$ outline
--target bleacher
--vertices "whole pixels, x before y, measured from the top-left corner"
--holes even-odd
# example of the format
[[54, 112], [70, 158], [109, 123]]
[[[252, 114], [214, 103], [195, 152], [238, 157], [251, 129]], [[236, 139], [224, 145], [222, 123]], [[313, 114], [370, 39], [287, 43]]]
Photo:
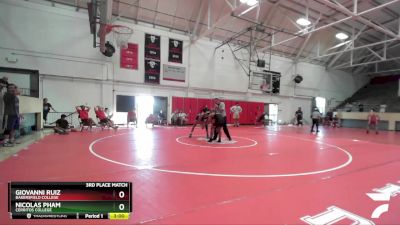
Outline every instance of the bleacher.
[[370, 83], [359, 90], [352, 96], [345, 101], [337, 107], [337, 111], [344, 111], [359, 112], [359, 105], [362, 104], [364, 109], [363, 111], [367, 113], [370, 109], [374, 109], [375, 111], [379, 111], [381, 105], [386, 105], [386, 112], [400, 112], [400, 97], [398, 96], [399, 82], [398, 80], [400, 77], [399, 75], [393, 76], [377, 77], [372, 79]]

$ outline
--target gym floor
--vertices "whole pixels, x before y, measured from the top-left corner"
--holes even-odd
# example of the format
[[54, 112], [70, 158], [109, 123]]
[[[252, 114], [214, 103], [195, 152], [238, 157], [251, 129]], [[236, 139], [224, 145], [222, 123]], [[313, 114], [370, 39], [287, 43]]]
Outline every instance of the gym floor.
[[[342, 128], [322, 128], [318, 134], [309, 134], [309, 127], [291, 127], [287, 126], [267, 127], [242, 126], [238, 128], [229, 127], [233, 140], [229, 142], [223, 138], [222, 143], [206, 143], [204, 130], [197, 128], [193, 138], [188, 138], [190, 127], [178, 128], [163, 127], [131, 129], [121, 129], [117, 131], [96, 129], [92, 132], [78, 132], [67, 135], [48, 135], [30, 145], [13, 156], [0, 162], [0, 194], [0, 224], [82, 224], [79, 220], [55, 221], [41, 220], [10, 220], [7, 211], [7, 182], [12, 181], [126, 181], [133, 182], [133, 211], [128, 221], [84, 221], [90, 224], [306, 224], [307, 218], [314, 217], [330, 209], [335, 208], [365, 219], [376, 224], [400, 224], [400, 196], [396, 196], [396, 191], [400, 193], [399, 181], [400, 175], [400, 134], [393, 132], [385, 132], [366, 134], [365, 130]], [[375, 201], [366, 194], [375, 192], [388, 185], [395, 191], [389, 201]], [[380, 215], [373, 215], [374, 210], [382, 204], [389, 204], [387, 212], [381, 210]], [[338, 222], [342, 224], [351, 224], [355, 221], [344, 216]]]

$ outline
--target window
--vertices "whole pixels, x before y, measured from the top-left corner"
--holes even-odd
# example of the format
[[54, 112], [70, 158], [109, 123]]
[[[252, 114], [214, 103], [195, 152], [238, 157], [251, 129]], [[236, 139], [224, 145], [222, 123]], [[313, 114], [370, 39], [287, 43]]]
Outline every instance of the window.
[[320, 113], [324, 115], [325, 114], [326, 100], [325, 98], [321, 97], [316, 97], [316, 106], [318, 109]]
[[39, 71], [33, 70], [29, 70], [12, 68], [0, 67], [0, 79], [4, 77], [8, 77], [8, 83], [12, 83], [18, 86], [19, 92], [20, 90], [21, 95], [26, 96], [34, 97], [38, 98], [39, 96]]

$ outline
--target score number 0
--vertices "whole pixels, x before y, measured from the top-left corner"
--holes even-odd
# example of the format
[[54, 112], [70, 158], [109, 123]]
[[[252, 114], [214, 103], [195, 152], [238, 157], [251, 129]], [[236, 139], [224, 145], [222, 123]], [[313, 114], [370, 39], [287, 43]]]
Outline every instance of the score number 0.
[[[125, 192], [124, 191], [120, 191], [118, 195], [120, 199], [123, 199], [125, 196]], [[122, 211], [124, 210], [125, 206], [124, 204], [119, 204], [119, 210]]]

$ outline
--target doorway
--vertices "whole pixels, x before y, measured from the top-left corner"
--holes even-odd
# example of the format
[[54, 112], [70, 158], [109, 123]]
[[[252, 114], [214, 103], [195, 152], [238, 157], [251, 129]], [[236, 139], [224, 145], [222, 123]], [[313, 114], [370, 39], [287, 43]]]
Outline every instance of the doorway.
[[144, 125], [147, 117], [151, 114], [153, 114], [154, 101], [154, 97], [152, 96], [137, 96], [136, 99], [136, 106], [137, 112], [138, 126]]
[[321, 114], [324, 115], [325, 115], [326, 101], [326, 99], [322, 97], [317, 97], [315, 98], [316, 106]]
[[154, 101], [153, 112], [156, 117], [158, 117], [159, 123], [161, 125], [166, 125], [167, 121], [167, 114], [168, 102], [168, 98], [166, 97], [155, 96], [154, 99]]
[[278, 118], [278, 104], [268, 104], [269, 110], [268, 108], [269, 114], [269, 118], [272, 122], [272, 124], [277, 124]]

